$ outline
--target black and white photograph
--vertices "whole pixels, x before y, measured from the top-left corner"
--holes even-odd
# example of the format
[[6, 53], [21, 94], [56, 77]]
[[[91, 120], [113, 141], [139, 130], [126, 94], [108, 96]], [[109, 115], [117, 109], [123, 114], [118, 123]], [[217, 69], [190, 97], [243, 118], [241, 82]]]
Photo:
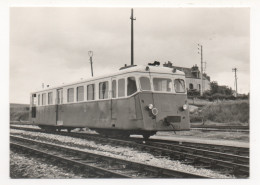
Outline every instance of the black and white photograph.
[[8, 6], [9, 16], [9, 61], [5, 61], [9, 67], [8, 122], [4, 123], [8, 128], [8, 167], [9, 180], [42, 179], [62, 179], [101, 180], [105, 182], [112, 179], [181, 179], [189, 180], [200, 179], [243, 180], [246, 184], [252, 177], [252, 159], [251, 146], [257, 144], [256, 140], [251, 138], [251, 123], [256, 124], [251, 118], [252, 84], [251, 70], [252, 66], [252, 10], [250, 6], [164, 6], [74, 6]]

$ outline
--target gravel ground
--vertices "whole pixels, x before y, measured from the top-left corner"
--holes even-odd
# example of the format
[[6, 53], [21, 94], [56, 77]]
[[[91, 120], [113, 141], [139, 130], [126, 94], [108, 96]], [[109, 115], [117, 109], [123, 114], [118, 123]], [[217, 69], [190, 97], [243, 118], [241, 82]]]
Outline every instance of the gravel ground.
[[[228, 176], [215, 172], [211, 170], [194, 168], [193, 166], [181, 164], [179, 161], [175, 161], [168, 159], [164, 157], [156, 157], [148, 153], [139, 151], [129, 147], [114, 146], [108, 145], [104, 145], [82, 139], [65, 136], [60, 136], [52, 134], [38, 133], [11, 129], [11, 134], [19, 135], [23, 137], [39, 140], [43, 142], [50, 142], [54, 144], [62, 145], [73, 148], [80, 149], [84, 151], [91, 152], [103, 155], [124, 159], [156, 166], [170, 169], [174, 170], [178, 170], [187, 172], [191, 172], [195, 174], [204, 175], [214, 178], [235, 178], [232, 176]], [[55, 178], [57, 177], [52, 177]]]
[[26, 155], [22, 154], [15, 153], [11, 151], [10, 154], [10, 177], [13, 178], [57, 178], [80, 178], [84, 177], [76, 174], [71, 171], [66, 170], [51, 164], [48, 164], [45, 162], [40, 161], [39, 159], [30, 157]]
[[156, 135], [151, 137], [151, 138], [158, 139], [165, 139], [177, 141], [197, 142], [209, 144], [225, 145], [241, 147], [245, 147], [249, 148], [249, 133], [235, 132], [205, 132], [194, 130], [190, 130], [192, 131], [184, 131], [176, 132], [176, 135], [172, 132], [157, 132], [157, 134]]

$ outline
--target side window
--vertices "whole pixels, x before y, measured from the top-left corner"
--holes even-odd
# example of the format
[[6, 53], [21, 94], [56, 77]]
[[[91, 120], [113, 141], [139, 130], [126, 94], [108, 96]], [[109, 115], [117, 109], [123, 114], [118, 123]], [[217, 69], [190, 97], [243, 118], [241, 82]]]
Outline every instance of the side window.
[[112, 98], [116, 98], [116, 93], [117, 87], [116, 89], [117, 83], [116, 85], [116, 80], [113, 80], [112, 83]]
[[53, 92], [49, 92], [48, 95], [48, 105], [53, 104]]
[[38, 106], [40, 106], [40, 93], [38, 96]]
[[74, 88], [69, 88], [67, 91], [67, 102], [74, 102]]
[[77, 86], [77, 101], [79, 102], [80, 101], [84, 101], [84, 87], [83, 86], [79, 86], [78, 88]]
[[135, 93], [137, 90], [136, 82], [135, 77], [128, 77], [127, 80], [127, 96], [129, 96]]
[[140, 77], [140, 82], [142, 91], [143, 90], [151, 90], [151, 86], [150, 79], [147, 77]]
[[125, 95], [125, 79], [119, 79], [118, 82], [118, 97], [124, 97]]
[[46, 105], [46, 93], [43, 93], [42, 96], [42, 105]]
[[100, 82], [99, 85], [99, 99], [107, 99], [108, 97], [108, 81], [104, 81], [106, 82]]
[[63, 89], [57, 89], [57, 104], [62, 104], [63, 102]]
[[87, 100], [94, 100], [95, 98], [95, 85], [93, 84], [89, 84], [91, 85], [87, 85]]

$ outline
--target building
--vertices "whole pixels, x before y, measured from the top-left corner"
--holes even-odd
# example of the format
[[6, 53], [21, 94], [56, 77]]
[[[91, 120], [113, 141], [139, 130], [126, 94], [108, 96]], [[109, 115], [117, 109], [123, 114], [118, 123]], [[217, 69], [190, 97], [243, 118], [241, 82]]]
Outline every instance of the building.
[[[200, 91], [201, 85], [201, 80], [199, 68], [196, 64], [190, 68], [183, 67], [173, 66], [171, 62], [170, 62], [163, 64], [164, 67], [168, 67], [177, 69], [178, 70], [182, 71], [185, 73], [186, 81], [186, 86], [187, 90], [195, 90]], [[210, 90], [210, 77], [206, 74], [204, 72], [203, 77], [203, 81], [202, 88], [203, 92]]]

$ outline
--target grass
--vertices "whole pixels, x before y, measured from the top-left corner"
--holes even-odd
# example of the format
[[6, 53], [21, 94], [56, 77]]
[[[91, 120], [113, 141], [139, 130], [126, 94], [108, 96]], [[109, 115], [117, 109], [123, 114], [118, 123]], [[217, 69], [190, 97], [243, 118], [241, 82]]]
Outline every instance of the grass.
[[29, 119], [29, 105], [25, 104], [10, 104], [10, 121], [20, 121], [20, 120], [24, 121], [28, 121]]
[[243, 125], [249, 125], [249, 117], [250, 111], [249, 101], [247, 100], [239, 100], [231, 101], [233, 100], [226, 101], [222, 101], [210, 102], [206, 103], [204, 99], [201, 103], [198, 99], [195, 104], [195, 105], [199, 105], [197, 111], [190, 113], [190, 119], [191, 123], [198, 122], [206, 122], [225, 123]]
[[225, 123], [232, 123], [236, 122], [241, 123], [249, 123], [249, 102], [230, 102], [228, 103], [212, 105], [207, 106], [202, 112], [202, 117], [203, 115], [204, 120], [208, 120], [216, 122]]

